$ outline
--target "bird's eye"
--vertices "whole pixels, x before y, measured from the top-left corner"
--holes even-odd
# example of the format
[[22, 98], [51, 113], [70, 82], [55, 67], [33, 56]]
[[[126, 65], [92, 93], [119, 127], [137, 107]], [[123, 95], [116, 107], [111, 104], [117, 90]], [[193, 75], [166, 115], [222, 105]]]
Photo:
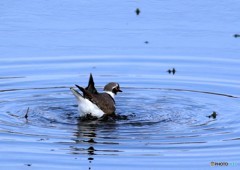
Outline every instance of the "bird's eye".
[[118, 90], [116, 86], [115, 89], [114, 87], [112, 91], [116, 96], [116, 94]]

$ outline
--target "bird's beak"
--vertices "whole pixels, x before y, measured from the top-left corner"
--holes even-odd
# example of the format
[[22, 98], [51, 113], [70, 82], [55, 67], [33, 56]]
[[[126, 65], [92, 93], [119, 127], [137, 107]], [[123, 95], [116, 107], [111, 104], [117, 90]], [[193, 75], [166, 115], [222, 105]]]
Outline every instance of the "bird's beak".
[[118, 89], [117, 93], [118, 92], [122, 92], [122, 90]]

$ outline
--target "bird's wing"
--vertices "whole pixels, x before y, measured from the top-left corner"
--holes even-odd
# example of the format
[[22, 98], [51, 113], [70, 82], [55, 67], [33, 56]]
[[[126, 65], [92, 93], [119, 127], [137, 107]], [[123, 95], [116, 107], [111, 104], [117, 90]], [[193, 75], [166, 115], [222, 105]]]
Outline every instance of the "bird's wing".
[[82, 87], [81, 87], [77, 85], [75, 86], [83, 92], [84, 99], [85, 98], [87, 99], [96, 105], [106, 114], [110, 115], [115, 113], [115, 104], [114, 100], [109, 94], [105, 93], [93, 94], [88, 91]]
[[76, 90], [72, 87], [70, 89], [74, 95], [77, 99], [82, 98], [84, 97]]
[[105, 93], [101, 93], [97, 95], [94, 95], [94, 98], [92, 99], [97, 106], [102, 110], [103, 110], [104, 113], [109, 114], [107, 115], [114, 114], [115, 112], [115, 104], [114, 100], [109, 94]]
[[93, 94], [92, 94], [88, 91], [82, 87], [77, 85], [75, 85], [77, 88], [83, 92], [83, 97], [89, 99], [91, 101], [93, 97]]

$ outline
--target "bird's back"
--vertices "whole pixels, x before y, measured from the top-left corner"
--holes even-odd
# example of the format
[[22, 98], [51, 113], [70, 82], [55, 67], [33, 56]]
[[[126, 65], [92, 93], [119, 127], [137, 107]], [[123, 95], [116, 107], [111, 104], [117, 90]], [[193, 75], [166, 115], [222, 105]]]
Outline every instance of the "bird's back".
[[94, 94], [91, 100], [94, 103], [106, 114], [109, 115], [114, 114], [116, 109], [115, 108], [115, 102], [114, 100], [109, 94], [105, 93], [100, 93], [98, 94]]

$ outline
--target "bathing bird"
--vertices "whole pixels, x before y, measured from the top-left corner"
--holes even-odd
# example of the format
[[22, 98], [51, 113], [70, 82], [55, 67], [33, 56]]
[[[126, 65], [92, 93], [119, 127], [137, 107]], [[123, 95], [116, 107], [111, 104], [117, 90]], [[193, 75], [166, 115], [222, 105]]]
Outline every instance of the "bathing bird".
[[72, 87], [70, 89], [75, 97], [76, 97], [78, 104], [78, 110], [80, 114], [80, 117], [85, 117], [90, 116], [94, 117], [99, 118], [107, 116], [114, 116], [116, 108], [115, 107], [115, 102], [114, 98], [117, 93], [122, 91], [120, 88], [119, 84], [115, 82], [111, 82], [105, 85], [105, 86], [103, 90], [105, 91], [101, 93], [99, 93], [95, 87], [95, 85], [92, 74], [90, 74], [88, 85], [86, 88], [84, 88], [78, 85], [74, 85], [82, 92], [82, 94], [78, 91]]

